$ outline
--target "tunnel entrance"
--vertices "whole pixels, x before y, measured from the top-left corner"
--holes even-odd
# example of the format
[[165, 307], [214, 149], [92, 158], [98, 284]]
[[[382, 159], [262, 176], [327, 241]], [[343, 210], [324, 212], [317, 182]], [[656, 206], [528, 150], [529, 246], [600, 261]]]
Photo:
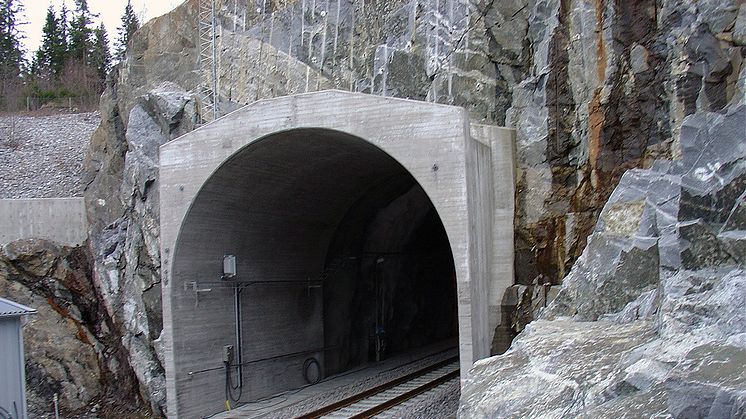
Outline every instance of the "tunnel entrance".
[[450, 339], [456, 344], [457, 332], [456, 281], [453, 260], [447, 236], [436, 210], [422, 189], [409, 174], [402, 174], [385, 180], [370, 188], [349, 210], [340, 223], [330, 247], [325, 277], [324, 300], [325, 360], [327, 375], [335, 374], [368, 361], [379, 361], [393, 354]]
[[[211, 175], [195, 199], [184, 220], [174, 256], [174, 276], [193, 279], [195, 327], [213, 324], [210, 346], [203, 349], [202, 357], [224, 356], [226, 379], [233, 388], [225, 396], [240, 401], [253, 400], [307, 384], [367, 362], [384, 360], [387, 356], [449, 339], [457, 341], [456, 277], [450, 245], [440, 217], [424, 190], [404, 167], [382, 150], [364, 140], [341, 132], [321, 129], [296, 129], [273, 134], [242, 149]], [[227, 254], [236, 265], [228, 276], [223, 264]], [[194, 368], [192, 374], [202, 374], [205, 368]]]
[[462, 375], [478, 360], [488, 355], [504, 291], [512, 284], [513, 248], [513, 132], [507, 129], [471, 123], [464, 108], [340, 91], [322, 91], [257, 101], [160, 147], [158, 185], [149, 190], [160, 193], [160, 240], [164, 359], [169, 417], [202, 417], [224, 409], [229, 387], [233, 397], [243, 401], [299, 387], [326, 374], [333, 374], [374, 359], [407, 357], [429, 343], [456, 338]]

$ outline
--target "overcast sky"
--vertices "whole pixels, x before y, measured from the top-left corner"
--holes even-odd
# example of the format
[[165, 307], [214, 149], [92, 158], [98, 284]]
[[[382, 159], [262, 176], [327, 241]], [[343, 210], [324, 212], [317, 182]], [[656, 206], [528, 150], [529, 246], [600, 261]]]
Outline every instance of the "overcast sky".
[[[58, 13], [64, 1], [68, 9], [75, 10], [75, 0], [20, 0], [25, 9], [22, 21], [28, 22], [20, 28], [26, 37], [23, 41], [29, 59], [33, 52], [37, 50], [41, 41], [41, 36], [47, 9], [51, 4]], [[110, 41], [113, 45], [117, 32], [117, 28], [121, 22], [121, 17], [128, 0], [88, 0], [88, 6], [91, 12], [99, 15], [94, 21], [96, 28], [102, 21], [106, 27]], [[164, 14], [183, 2], [185, 0], [132, 0], [133, 7], [138, 16], [145, 21]]]

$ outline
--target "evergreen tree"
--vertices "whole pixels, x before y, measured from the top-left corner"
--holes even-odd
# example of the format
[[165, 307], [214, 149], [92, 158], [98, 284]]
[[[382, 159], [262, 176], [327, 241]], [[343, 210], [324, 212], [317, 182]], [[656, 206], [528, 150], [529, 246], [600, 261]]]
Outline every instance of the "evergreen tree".
[[65, 2], [63, 2], [58, 20], [58, 26], [60, 30], [60, 37], [64, 40], [66, 49], [69, 48], [69, 32], [70, 22], [68, 21], [68, 17], [70, 13]]
[[25, 66], [24, 53], [21, 43], [22, 36], [18, 29], [18, 18], [22, 11], [22, 5], [16, 0], [0, 0], [0, 77], [3, 81], [17, 79], [20, 77]]
[[66, 31], [62, 26], [61, 20], [57, 18], [53, 7], [50, 5], [48, 9], [46, 19], [42, 31], [42, 44], [35, 54], [33, 66], [32, 70], [37, 76], [58, 78], [61, 74], [66, 61], [68, 48], [67, 41], [64, 36]]
[[121, 25], [118, 29], [118, 38], [117, 38], [115, 55], [116, 59], [121, 61], [124, 57], [127, 46], [134, 32], [138, 29], [140, 24], [132, 6], [130, 0], [128, 0], [124, 13], [121, 19]]
[[75, 0], [75, 10], [69, 15], [64, 3], [58, 18], [53, 8], [49, 7], [43, 33], [42, 45], [36, 53], [33, 66], [34, 74], [38, 76], [31, 83], [36, 95], [45, 100], [54, 100], [58, 98], [70, 98], [75, 100], [76, 106], [89, 109], [96, 106], [106, 78], [111, 59], [109, 48], [108, 35], [103, 24], [94, 29], [91, 24], [96, 16], [88, 8], [87, 0]]
[[95, 16], [88, 10], [87, 0], [76, 0], [76, 9], [71, 20], [69, 30], [69, 57], [83, 65], [91, 65], [90, 58], [93, 47], [93, 30], [89, 27], [93, 22], [92, 20]]
[[23, 84], [22, 74], [25, 67], [24, 51], [21, 45], [22, 36], [18, 29], [19, 23], [18, 19], [22, 12], [22, 7], [17, 0], [0, 0], [0, 106], [5, 110], [13, 110], [18, 106], [22, 96]]
[[94, 31], [94, 43], [91, 58], [91, 62], [97, 73], [98, 77], [101, 82], [104, 82], [108, 73], [111, 61], [111, 55], [109, 49], [109, 43], [107, 31], [103, 23], [101, 23]]

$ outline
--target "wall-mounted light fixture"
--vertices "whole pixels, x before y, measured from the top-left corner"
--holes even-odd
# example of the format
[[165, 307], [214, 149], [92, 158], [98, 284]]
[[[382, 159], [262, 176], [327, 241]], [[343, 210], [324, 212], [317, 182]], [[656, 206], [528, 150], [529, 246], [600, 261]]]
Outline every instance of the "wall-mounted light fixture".
[[223, 274], [221, 279], [225, 280], [232, 279], [236, 276], [236, 259], [235, 255], [225, 255], [223, 259]]

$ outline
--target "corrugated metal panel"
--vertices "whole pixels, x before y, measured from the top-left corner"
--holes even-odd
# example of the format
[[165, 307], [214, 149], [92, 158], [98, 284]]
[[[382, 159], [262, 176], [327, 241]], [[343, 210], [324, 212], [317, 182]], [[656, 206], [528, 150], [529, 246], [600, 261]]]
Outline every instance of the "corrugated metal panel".
[[2, 385], [0, 385], [0, 404], [1, 412], [9, 414], [14, 418], [26, 418], [25, 383], [23, 359], [22, 336], [20, 318], [5, 317], [0, 318], [0, 370], [2, 374]]
[[36, 310], [32, 308], [23, 305], [0, 297], [0, 317], [14, 317], [31, 314], [35, 314]]

